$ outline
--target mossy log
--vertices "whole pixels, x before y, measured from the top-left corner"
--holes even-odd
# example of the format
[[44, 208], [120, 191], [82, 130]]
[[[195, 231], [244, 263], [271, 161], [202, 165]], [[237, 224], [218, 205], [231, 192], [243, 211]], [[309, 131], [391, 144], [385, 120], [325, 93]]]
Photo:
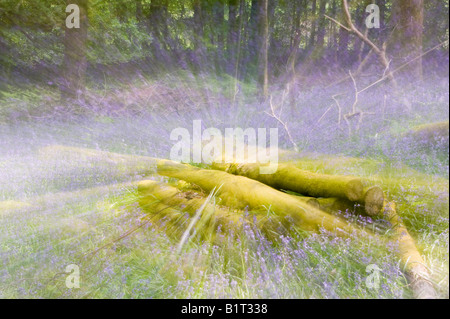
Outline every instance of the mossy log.
[[[331, 213], [347, 212], [354, 213], [362, 215], [367, 215], [371, 217], [380, 216], [382, 212], [384, 205], [384, 193], [381, 191], [383, 195], [382, 197], [380, 196], [367, 201], [368, 204], [349, 201], [350, 200], [339, 198], [320, 198], [316, 199], [318, 203], [321, 210]], [[379, 192], [380, 188], [376, 187], [374, 191], [368, 192], [369, 196], [375, 197]], [[383, 202], [379, 205], [379, 199], [382, 198]]]
[[[278, 238], [280, 234], [287, 234], [287, 229], [282, 224], [280, 219], [276, 216], [264, 214], [250, 214], [246, 216], [243, 211], [233, 211], [229, 209], [224, 209], [212, 203], [205, 203], [206, 198], [197, 193], [191, 193], [183, 192], [174, 187], [154, 181], [140, 181], [137, 188], [140, 195], [139, 205], [146, 211], [150, 213], [150, 218], [156, 221], [161, 220], [170, 222], [174, 227], [170, 229], [171, 233], [180, 235], [180, 229], [185, 230], [187, 225], [186, 213], [191, 219], [195, 215], [197, 211], [203, 207], [200, 219], [197, 223], [196, 227], [203, 235], [207, 235], [210, 239], [215, 237], [217, 230], [227, 234], [240, 234], [235, 230], [243, 227], [244, 221], [250, 225], [254, 225], [259, 230], [270, 240], [274, 240]], [[152, 215], [156, 212], [156, 216]]]
[[213, 163], [212, 168], [224, 171], [236, 175], [244, 176], [258, 181], [277, 189], [283, 189], [314, 197], [321, 197], [330, 198], [332, 197], [345, 198], [351, 201], [356, 201], [361, 199], [364, 193], [364, 187], [360, 178], [352, 176], [338, 175], [328, 175], [315, 173], [299, 169], [292, 165], [286, 164], [279, 164], [277, 171], [273, 174], [260, 174], [260, 164], [223, 164]]
[[320, 209], [320, 205], [318, 200], [316, 198], [312, 197], [307, 197], [303, 196], [291, 195], [295, 198], [300, 201], [310, 206], [315, 208]]
[[432, 285], [427, 279], [428, 273], [422, 258], [406, 228], [401, 222], [395, 209], [395, 204], [385, 201], [383, 207], [383, 216], [392, 223], [394, 231], [394, 238], [384, 240], [380, 237], [351, 224], [337, 217], [332, 216], [300, 201], [292, 195], [283, 193], [254, 180], [240, 176], [235, 176], [222, 171], [200, 170], [187, 165], [167, 163], [163, 161], [158, 164], [158, 174], [181, 179], [197, 185], [208, 192], [219, 187], [217, 194], [226, 205], [239, 206], [247, 205], [251, 207], [269, 207], [281, 217], [288, 217], [290, 221], [302, 229], [310, 231], [317, 231], [321, 228], [344, 237], [354, 234], [362, 238], [369, 236], [379, 239], [380, 243], [386, 243], [393, 240], [399, 247], [399, 258], [416, 298], [435, 298], [436, 294]]
[[[277, 189], [284, 189], [315, 197], [326, 198], [339, 198], [354, 202], [358, 202], [364, 206], [366, 214], [370, 216], [376, 216], [381, 212], [385, 198], [383, 190], [377, 186], [368, 187], [364, 188], [362, 180], [358, 177], [342, 175], [333, 175], [319, 174], [304, 170], [299, 169], [292, 165], [286, 164], [279, 164], [278, 169], [274, 174], [260, 174], [259, 170], [260, 164], [220, 164], [214, 163], [212, 168], [226, 171], [233, 174], [247, 177], [261, 182]], [[350, 207], [354, 205], [346, 205]]]
[[432, 283], [429, 280], [430, 276], [425, 263], [415, 244], [414, 240], [411, 236], [398, 215], [396, 210], [396, 206], [394, 202], [385, 201], [383, 210], [384, 218], [392, 224], [394, 233], [394, 240], [398, 245], [400, 261], [415, 297], [418, 299], [435, 299], [437, 295]]
[[350, 201], [346, 199], [338, 198], [318, 198], [317, 201], [319, 204], [319, 208], [324, 211], [330, 213], [338, 213], [353, 212], [355, 209], [355, 202]]
[[[283, 217], [287, 217], [295, 224], [303, 229], [316, 231], [321, 227], [342, 236], [347, 236], [351, 233], [367, 234], [367, 232], [340, 219], [323, 212], [299, 199], [266, 186], [250, 179], [217, 171], [200, 170], [187, 166], [168, 161], [159, 162], [158, 171], [163, 175], [174, 177], [196, 184], [207, 191], [211, 191], [217, 186], [223, 185], [218, 193], [226, 205], [239, 207], [243, 209], [246, 205], [252, 208], [264, 207], [273, 211]], [[382, 211], [385, 217], [394, 225], [395, 235], [394, 240], [399, 244], [399, 256], [416, 298], [435, 298], [436, 294], [432, 285], [428, 279], [429, 275], [423, 259], [416, 247], [414, 241], [398, 216], [394, 204], [385, 200]], [[121, 171], [131, 171], [143, 173], [153, 173], [158, 159], [140, 156], [131, 156], [93, 150], [60, 146], [55, 146], [41, 149], [41, 155], [49, 158], [54, 157], [72, 162], [93, 162], [101, 164], [107, 163], [116, 167]], [[369, 189], [362, 189], [359, 196], [334, 196], [362, 202], [367, 206]], [[176, 213], [179, 218], [179, 211], [161, 202], [159, 208], [165, 208], [164, 212], [168, 216]], [[227, 210], [222, 210], [221, 214], [225, 214], [223, 220], [230, 221], [238, 216], [230, 216]], [[191, 203], [192, 208], [198, 207], [202, 202], [201, 198]], [[313, 192], [310, 196], [331, 197], [329, 193], [322, 195]], [[307, 195], [308, 193], [293, 189], [293, 191]], [[280, 165], [280, 168], [286, 167], [294, 167], [291, 165]], [[379, 203], [380, 195], [373, 195]], [[359, 194], [359, 185], [353, 193]], [[57, 201], [61, 202], [62, 197], [55, 196]], [[66, 193], [72, 198], [73, 194]], [[305, 171], [310, 174], [321, 175]], [[342, 186], [342, 179], [338, 185]], [[284, 190], [288, 187], [279, 187]], [[331, 189], [336, 192], [336, 187]], [[342, 192], [342, 187], [337, 187]], [[284, 180], [280, 178], [277, 182]], [[255, 171], [259, 174], [259, 169]], [[48, 203], [48, 198], [44, 201]], [[216, 213], [217, 208], [213, 208]]]
[[415, 127], [409, 132], [404, 137], [409, 137], [416, 143], [422, 145], [437, 145], [443, 142], [448, 146], [449, 140], [449, 120], [444, 122], [432, 123], [420, 125]]
[[190, 215], [175, 207], [165, 204], [160, 201], [151, 201], [149, 198], [139, 200], [140, 207], [146, 212], [152, 212], [152, 214], [149, 214], [144, 217], [143, 220], [150, 220], [157, 229], [158, 227], [165, 232], [168, 236], [176, 239], [180, 238], [189, 225]]
[[367, 235], [367, 233], [358, 227], [351, 224], [344, 220], [331, 215], [311, 206], [306, 204], [290, 195], [269, 187], [261, 182], [241, 176], [237, 176], [220, 171], [212, 170], [202, 170], [186, 165], [165, 161], [158, 162], [157, 170], [160, 175], [177, 178], [195, 184], [204, 190], [210, 192], [216, 189], [218, 195], [226, 206], [242, 209], [248, 208], [253, 209], [259, 209], [263, 207], [274, 212], [282, 218], [304, 230], [309, 231], [318, 231], [322, 228], [338, 235], [347, 237], [352, 234], [357, 235]]
[[382, 212], [386, 198], [384, 193], [382, 189], [378, 186], [371, 186], [373, 187], [368, 187], [364, 189], [363, 194], [361, 198], [358, 202], [364, 205], [364, 209], [366, 214], [372, 217], [378, 216]]

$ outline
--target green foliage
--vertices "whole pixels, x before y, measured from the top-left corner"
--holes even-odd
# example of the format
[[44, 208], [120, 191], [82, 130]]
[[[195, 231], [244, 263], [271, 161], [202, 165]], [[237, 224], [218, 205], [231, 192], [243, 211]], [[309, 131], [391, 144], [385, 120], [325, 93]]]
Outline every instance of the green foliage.
[[[209, 60], [224, 66], [230, 61], [233, 46], [241, 45], [240, 60], [243, 76], [254, 74], [252, 63], [247, 66], [243, 63], [254, 59], [249, 46], [255, 39], [255, 31], [252, 24], [252, 0], [243, 0], [243, 16], [237, 15], [238, 24], [231, 26], [229, 19], [229, 5], [227, 1], [215, 0], [201, 1], [201, 17], [199, 21], [194, 15], [193, 1], [169, 0], [161, 2], [145, 0], [133, 1], [89, 0], [89, 43], [88, 58], [91, 63], [111, 64], [128, 62], [152, 56], [155, 35], [162, 36], [164, 48], [176, 55], [185, 50], [193, 51], [195, 41], [199, 40]], [[0, 0], [0, 47], [2, 51], [1, 64], [7, 66], [29, 66], [41, 63], [59, 65], [62, 60], [66, 1], [60, 0], [56, 1], [44, 0]], [[317, 36], [318, 29], [326, 28], [324, 43], [328, 49], [319, 49], [314, 52], [315, 59], [334, 49], [336, 34], [330, 33], [333, 29], [330, 21], [323, 19], [319, 12], [319, 1], [314, 12], [310, 2], [303, 2], [278, 0], [271, 3], [270, 9], [271, 59], [285, 63], [287, 58], [294, 50], [307, 51]], [[425, 23], [425, 38], [427, 42], [432, 42], [448, 40], [448, 25], [446, 17], [448, 13], [448, 0], [437, 4], [425, 3], [426, 16]], [[351, 10], [355, 20], [362, 21], [364, 3], [351, 2]], [[328, 3], [325, 7], [325, 13], [338, 18], [341, 3], [337, 0], [336, 6]], [[388, 1], [383, 5], [387, 8], [383, 14], [385, 20], [389, 21], [392, 1]], [[385, 38], [390, 32], [390, 27], [372, 35], [378, 37]], [[293, 47], [295, 32], [302, 34], [298, 48]], [[230, 38], [232, 32], [241, 34], [241, 42], [237, 43], [237, 34]], [[224, 16], [217, 15], [219, 8], [223, 9]], [[276, 75], [280, 70], [276, 67], [272, 70]], [[356, 48], [351, 41], [348, 49]], [[202, 34], [196, 34], [196, 28], [200, 29]], [[221, 54], [220, 48], [225, 49]]]

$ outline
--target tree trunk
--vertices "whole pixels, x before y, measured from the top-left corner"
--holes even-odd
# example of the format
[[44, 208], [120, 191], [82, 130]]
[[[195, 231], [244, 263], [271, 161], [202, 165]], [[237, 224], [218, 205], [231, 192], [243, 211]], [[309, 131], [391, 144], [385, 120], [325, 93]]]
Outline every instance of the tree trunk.
[[[349, 37], [349, 33], [348, 31], [341, 27], [340, 29], [339, 27], [339, 33], [338, 58], [339, 62], [343, 67], [347, 67], [348, 57], [348, 53]], [[341, 9], [342, 11], [341, 16], [344, 16], [343, 9]], [[345, 20], [345, 18], [344, 18], [340, 20]]]
[[235, 70], [235, 66], [237, 53], [238, 37], [238, 32], [239, 24], [237, 19], [238, 5], [238, 0], [229, 0], [228, 4], [229, 22], [228, 20], [229, 29], [227, 43], [227, 51], [229, 60], [228, 61], [228, 67], [227, 69], [229, 74], [233, 74]]
[[224, 32], [224, 16], [225, 10], [224, 12], [225, 4], [221, 1], [216, 1], [213, 6], [214, 24], [219, 27], [216, 30], [217, 34], [216, 37], [217, 41], [216, 62], [216, 71], [219, 76], [222, 72], [222, 69], [224, 61], [224, 43], [225, 39]]
[[326, 24], [325, 17], [327, 0], [320, 0], [319, 14], [318, 21], [318, 27], [317, 38], [316, 42], [314, 46], [313, 58], [314, 60], [319, 58], [322, 54], [324, 46], [324, 43], [326, 30], [325, 26]]
[[310, 52], [310, 51], [313, 47], [315, 43], [316, 33], [316, 27], [317, 23], [316, 18], [317, 20], [316, 14], [317, 2], [318, 1], [314, 0], [312, 2], [311, 15], [312, 13], [311, 29], [308, 47], [308, 51]]
[[236, 80], [240, 78], [240, 66], [242, 55], [242, 45], [244, 16], [245, 6], [245, 0], [240, 0], [239, 9], [238, 30], [238, 38], [236, 55], [235, 70], [235, 75]]
[[151, 48], [154, 62], [157, 61], [159, 66], [166, 66], [171, 64], [168, 54], [169, 50], [168, 41], [170, 41], [169, 32], [167, 25], [168, 7], [168, 0], [152, 0], [150, 7], [150, 11], [147, 20], [148, 29], [149, 29], [152, 35], [152, 41]]
[[62, 82], [60, 87], [62, 99], [79, 99], [85, 90], [85, 81], [87, 66], [86, 49], [87, 51], [88, 19], [88, 0], [66, 0], [67, 5], [72, 4], [78, 5], [80, 12], [80, 23], [79, 28], [65, 28], [64, 47], [64, 57], [62, 67]]
[[292, 165], [284, 164], [279, 164], [277, 171], [273, 174], [260, 174], [260, 164], [220, 164], [214, 163], [213, 168], [225, 171], [232, 174], [243, 176], [259, 181], [274, 188], [288, 190], [304, 195], [315, 197], [333, 197], [344, 198], [353, 201], [360, 201], [364, 196], [364, 188], [361, 179], [357, 177], [319, 174], [299, 169]]
[[268, 88], [268, 60], [269, 38], [269, 33], [268, 10], [268, 0], [263, 0], [260, 7], [259, 18], [259, 23], [260, 27], [259, 32], [259, 37], [261, 44], [259, 55], [258, 64], [258, 82], [260, 90], [260, 95], [263, 101], [267, 100], [269, 95]]
[[[328, 42], [328, 49], [333, 51], [333, 62], [337, 64], [338, 58], [337, 54], [338, 42], [338, 36], [337, 32], [338, 28], [337, 28], [336, 24], [332, 23], [331, 25], [330, 23], [330, 34], [332, 35], [332, 39]], [[335, 17], [338, 11], [337, 8], [337, 0], [333, 0], [332, 4], [331, 13], [331, 17]]]
[[136, 3], [136, 9], [135, 14], [136, 20], [140, 23], [143, 19], [143, 13], [142, 2], [141, 0], [137, 0]]
[[247, 31], [248, 40], [247, 44], [246, 69], [245, 73], [249, 76], [254, 76], [257, 64], [258, 59], [258, 55], [260, 44], [258, 37], [258, 21], [260, 2], [259, 0], [252, 0], [251, 5], [249, 21]]
[[194, 13], [194, 18], [193, 16], [194, 24], [194, 59], [195, 57], [194, 66], [194, 70], [199, 71], [205, 62], [205, 53], [203, 45], [203, 15], [202, 0], [195, 0], [193, 5]]
[[[397, 66], [407, 62], [421, 55], [422, 54], [423, 38], [423, 0], [395, 0], [393, 4], [393, 10], [391, 22], [391, 27], [396, 29], [390, 42], [390, 51], [395, 58], [394, 62]], [[422, 63], [422, 59], [418, 59], [407, 67], [406, 72], [420, 80], [423, 76]]]

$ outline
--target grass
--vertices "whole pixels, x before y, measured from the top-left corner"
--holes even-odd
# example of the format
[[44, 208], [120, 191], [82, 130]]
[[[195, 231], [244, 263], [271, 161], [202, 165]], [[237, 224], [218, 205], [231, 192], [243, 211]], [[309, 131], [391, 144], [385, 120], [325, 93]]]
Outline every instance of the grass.
[[[161, 112], [123, 117], [100, 114], [93, 119], [74, 117], [60, 121], [27, 117], [14, 120], [4, 114], [20, 113], [23, 105], [38, 110], [40, 105], [44, 105], [45, 95], [36, 94], [27, 99], [19, 91], [3, 99], [0, 107], [4, 121], [0, 126], [0, 199], [4, 205], [0, 204], [0, 298], [408, 298], [412, 296], [395, 254], [396, 247], [380, 247], [380, 243], [336, 238], [325, 232], [308, 236], [301, 232], [270, 242], [248, 223], [233, 236], [218, 233], [219, 241], [211, 242], [189, 238], [181, 252], [177, 252], [180, 237], [168, 235], [163, 226], [150, 222], [144, 225], [146, 213], [137, 204], [139, 196], [132, 183], [147, 177], [135, 167], [121, 167], [89, 159], [81, 161], [43, 158], [38, 152], [42, 147], [57, 144], [98, 149], [120, 153], [167, 158], [170, 150], [170, 131], [176, 127], [192, 128], [192, 119], [201, 118], [207, 127], [216, 123], [218, 128], [239, 126], [244, 128], [275, 125], [248, 96], [237, 109], [214, 109], [167, 115]], [[326, 96], [315, 103], [322, 105], [314, 113], [287, 117], [295, 139], [305, 148], [301, 154], [294, 154], [290, 159], [299, 167], [326, 173], [355, 174], [381, 186], [398, 205], [399, 212], [414, 237], [430, 268], [440, 298], [448, 298], [448, 245], [449, 241], [448, 176], [448, 154], [438, 147], [426, 152], [399, 143], [399, 136], [411, 126], [435, 120], [440, 114], [432, 115], [425, 107], [420, 111], [421, 105], [432, 107], [435, 112], [446, 112], [442, 105], [433, 100], [434, 92], [415, 97], [419, 106], [414, 116], [403, 115], [387, 123], [368, 122], [361, 132], [350, 138], [338, 130], [334, 131], [332, 118], [317, 127], [317, 119], [322, 115], [328, 102]], [[81, 289], [67, 289], [65, 267], [75, 263], [80, 267]], [[375, 263], [381, 270], [379, 291], [366, 286], [367, 266]], [[201, 88], [198, 83], [183, 76], [180, 81], [194, 97]], [[210, 91], [220, 95], [220, 81], [207, 81]], [[313, 91], [304, 93], [302, 102], [307, 106], [316, 97]], [[290, 146], [280, 126], [280, 146]], [[219, 99], [226, 103], [225, 93], [233, 83], [228, 83]], [[326, 129], [338, 133], [318, 136], [317, 132]], [[251, 86], [242, 89], [252, 95]], [[160, 176], [149, 176], [154, 179], [164, 181]], [[132, 229], [137, 230], [117, 241]]]

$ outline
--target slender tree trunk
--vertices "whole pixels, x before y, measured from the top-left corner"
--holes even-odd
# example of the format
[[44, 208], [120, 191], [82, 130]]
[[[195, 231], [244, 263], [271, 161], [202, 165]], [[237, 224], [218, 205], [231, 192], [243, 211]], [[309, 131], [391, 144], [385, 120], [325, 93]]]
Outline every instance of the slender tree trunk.
[[194, 22], [194, 59], [195, 57], [194, 66], [195, 71], [199, 71], [202, 67], [205, 62], [204, 57], [205, 59], [205, 54], [203, 44], [203, 15], [202, 0], [194, 0], [194, 18], [193, 16]]
[[136, 0], [136, 9], [135, 16], [137, 21], [140, 22], [143, 20], [143, 14], [142, 1], [140, 0]]
[[228, 20], [229, 29], [227, 43], [227, 51], [229, 60], [228, 61], [228, 67], [227, 69], [229, 74], [233, 74], [235, 69], [237, 51], [238, 31], [239, 25], [237, 17], [238, 9], [238, 0], [229, 0], [228, 4], [228, 8], [229, 22]]
[[240, 0], [239, 9], [238, 35], [237, 38], [236, 53], [235, 70], [234, 74], [235, 80], [235, 92], [237, 89], [237, 82], [240, 77], [240, 69], [239, 71], [242, 52], [242, 32], [244, 19], [245, 1], [246, 0]]
[[252, 0], [251, 5], [249, 21], [247, 30], [248, 38], [247, 46], [246, 67], [245, 65], [247, 76], [251, 77], [255, 75], [257, 66], [258, 56], [260, 44], [259, 39], [259, 25], [258, 27], [259, 19], [258, 21], [260, 7], [261, 1], [257, 0]]
[[[354, 37], [353, 52], [353, 61], [360, 65], [362, 61], [363, 51], [364, 53], [365, 42], [357, 37]], [[372, 4], [373, 0], [365, 0], [361, 6], [356, 10], [356, 17], [364, 17], [366, 8], [371, 2]], [[369, 35], [369, 29], [366, 27], [364, 19], [359, 19], [361, 20], [355, 21], [355, 23], [356, 27], [363, 32], [366, 37]]]
[[[343, 66], [347, 66], [348, 60], [348, 47], [350, 38], [349, 37], [349, 32], [343, 28], [339, 28], [339, 38], [338, 53], [338, 57], [339, 63]], [[341, 6], [341, 16], [344, 17], [343, 9]], [[341, 18], [341, 21], [345, 21], [345, 18]]]
[[78, 5], [80, 12], [80, 28], [69, 28], [65, 27], [64, 48], [64, 57], [62, 67], [62, 74], [63, 78], [60, 88], [62, 98], [71, 99], [80, 98], [85, 89], [85, 81], [87, 66], [87, 60], [86, 56], [87, 46], [88, 24], [88, 0], [66, 0], [67, 5], [72, 4]]
[[217, 34], [216, 38], [217, 40], [216, 63], [216, 71], [219, 75], [222, 73], [224, 60], [224, 43], [225, 39], [224, 26], [224, 16], [225, 10], [224, 12], [225, 7], [224, 3], [220, 0], [214, 3], [213, 8], [214, 22], [217, 27], [216, 29]]
[[152, 37], [152, 52], [154, 61], [164, 61], [164, 63], [158, 63], [158, 65], [163, 66], [161, 65], [168, 66], [172, 64], [170, 58], [168, 54], [171, 50], [167, 43], [171, 41], [167, 24], [168, 12], [168, 0], [152, 0], [150, 7], [150, 11], [147, 21], [149, 31], [150, 30]]
[[292, 24], [291, 44], [289, 56], [287, 62], [288, 81], [289, 83], [295, 80], [295, 69], [297, 61], [298, 52], [301, 39], [301, 31], [300, 27], [301, 13], [301, 3], [295, 2], [294, 11], [294, 20]]
[[[334, 23], [330, 23], [331, 30], [330, 34], [332, 35], [332, 40], [331, 38], [328, 44], [328, 49], [334, 50], [333, 51], [333, 62], [336, 63], [338, 59], [337, 53], [338, 43], [338, 36], [337, 31], [338, 29]], [[332, 4], [331, 15], [333, 17], [335, 17], [338, 11], [337, 8], [337, 0], [333, 0]]]
[[[397, 57], [395, 63], [399, 65], [407, 62], [421, 55], [423, 48], [423, 14], [424, 4], [423, 0], [393, 0], [393, 11], [391, 25], [395, 29], [390, 46], [390, 50], [393, 56]], [[418, 79], [422, 79], [423, 75], [422, 64], [422, 59], [419, 59], [409, 65], [406, 71], [407, 72]]]
[[327, 0], [320, 0], [319, 14], [318, 21], [318, 27], [317, 38], [316, 42], [314, 46], [313, 59], [321, 58], [320, 57], [323, 52], [326, 29], [325, 26], [326, 24], [325, 17]]
[[386, 0], [381, 0], [383, 1], [379, 1], [375, 2], [379, 5], [380, 11], [380, 29], [376, 30], [373, 30], [374, 34], [375, 32], [378, 39], [379, 38], [380, 43], [384, 43], [385, 42], [387, 37], [386, 26], [386, 19], [387, 13]]
[[290, 42], [289, 40], [290, 46], [290, 50], [294, 49], [293, 48], [294, 41], [296, 32], [296, 24], [299, 19], [298, 12], [299, 4], [296, 0], [292, 5], [292, 20], [290, 26], [291, 26], [290, 35]]
[[195, 46], [195, 50], [197, 50], [201, 49], [202, 45], [203, 31], [203, 11], [201, 3], [201, 0], [195, 0], [194, 3], [194, 30], [195, 36], [194, 40]]
[[318, 1], [314, 0], [312, 2], [311, 12], [312, 16], [311, 29], [308, 47], [308, 51], [310, 51], [313, 47], [315, 43], [316, 33], [317, 20], [316, 14], [317, 2]]
[[262, 100], [266, 101], [269, 95], [268, 90], [268, 60], [269, 38], [269, 32], [268, 9], [268, 0], [261, 0], [261, 3], [259, 15], [259, 20], [260, 30], [259, 30], [261, 45], [259, 56], [258, 69], [258, 81]]

